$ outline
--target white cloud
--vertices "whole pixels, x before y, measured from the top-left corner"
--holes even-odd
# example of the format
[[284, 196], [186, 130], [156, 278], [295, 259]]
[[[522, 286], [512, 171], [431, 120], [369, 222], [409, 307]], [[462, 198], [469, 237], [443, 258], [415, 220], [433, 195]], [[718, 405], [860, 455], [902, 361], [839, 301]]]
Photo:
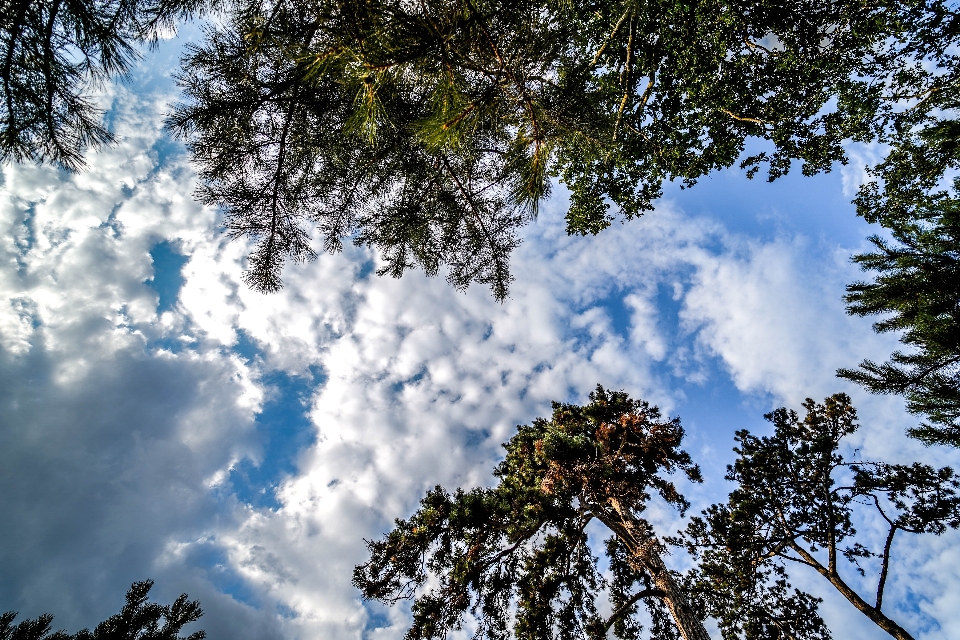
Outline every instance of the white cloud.
[[161, 101], [145, 102], [120, 89], [114, 126], [121, 144], [91, 157], [89, 171], [75, 176], [36, 166], [9, 166], [4, 169], [0, 285], [2, 444], [2, 508], [7, 516], [1, 555], [4, 568], [0, 600], [28, 617], [53, 609], [57, 624], [73, 628], [91, 624], [118, 610], [128, 584], [149, 575], [159, 579], [158, 594], [170, 601], [181, 587], [203, 597], [207, 609], [224, 613], [215, 626], [224, 631], [242, 626], [229, 621], [248, 619], [250, 630], [264, 630], [254, 611], [223, 598], [203, 575], [192, 575], [181, 566], [164, 574], [163, 549], [172, 536], [201, 536], [234, 517], [205, 483], [253, 446], [253, 421], [263, 395], [247, 365], [216, 347], [170, 352], [157, 343], [183, 329], [183, 320], [165, 324], [156, 317], [157, 294], [144, 283], [153, 273], [149, 250], [160, 238], [179, 239], [185, 250], [214, 241], [214, 214], [190, 200], [190, 171], [175, 162], [159, 170], [152, 146], [158, 139]]
[[[691, 286], [685, 294], [681, 317], [688, 331], [695, 333], [699, 344], [723, 360], [738, 388], [745, 392], [770, 391], [782, 402], [796, 404], [805, 397], [826, 395], [839, 386], [833, 374], [838, 367], [855, 363], [867, 353], [876, 353], [891, 345], [892, 340], [874, 337], [867, 321], [845, 317], [841, 298], [844, 284], [854, 278], [854, 270], [847, 263], [849, 253], [841, 250], [829, 252], [801, 237], [764, 243], [741, 241], [734, 243], [721, 256], [701, 256]], [[811, 254], [817, 256], [818, 262], [809, 261]]]
[[871, 167], [876, 166], [886, 155], [889, 151], [889, 147], [875, 142], [869, 143], [850, 143], [846, 150], [849, 162], [840, 168], [844, 195], [851, 198], [856, 195], [860, 187], [871, 179], [867, 171]]

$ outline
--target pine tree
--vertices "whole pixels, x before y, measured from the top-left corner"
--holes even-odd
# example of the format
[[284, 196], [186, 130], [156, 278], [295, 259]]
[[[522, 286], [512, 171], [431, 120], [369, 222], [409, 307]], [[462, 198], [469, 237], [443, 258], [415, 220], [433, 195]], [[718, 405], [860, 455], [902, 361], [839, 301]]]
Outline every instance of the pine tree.
[[[231, 18], [185, 58], [181, 80], [186, 98], [170, 119], [171, 127], [188, 141], [202, 176], [201, 199], [225, 207], [229, 232], [259, 240], [250, 262], [249, 283], [262, 290], [278, 289], [283, 261], [312, 259], [311, 233], [318, 231], [325, 251], [338, 251], [345, 239], [378, 248], [385, 262], [381, 272], [397, 275], [416, 265], [432, 275], [444, 267], [455, 287], [483, 281], [502, 299], [510, 283], [508, 259], [522, 225], [532, 220], [555, 178], [571, 191], [566, 230], [575, 234], [598, 233], [619, 217], [629, 220], [652, 208], [666, 180], [679, 180], [689, 187], [707, 173], [741, 162], [751, 176], [766, 163], [770, 180], [784, 174], [797, 159], [807, 175], [845, 161], [844, 142], [890, 139], [941, 110], [957, 92], [956, 58], [950, 48], [960, 27], [951, 5], [938, 1], [831, 2], [600, 0], [580, 4], [557, 0], [426, 0], [416, 3], [393, 0], [274, 0], [232, 4]], [[740, 160], [748, 138], [768, 139], [771, 150]]]
[[17, 614], [11, 611], [0, 615], [0, 640], [202, 640], [206, 637], [204, 631], [200, 630], [186, 637], [180, 636], [182, 627], [199, 619], [203, 615], [198, 601], [189, 601], [186, 594], [182, 594], [170, 605], [162, 605], [148, 601], [148, 594], [153, 585], [151, 580], [133, 583], [126, 595], [126, 601], [120, 612], [100, 623], [92, 632], [86, 628], [72, 635], [62, 631], [50, 632], [53, 615], [46, 614], [32, 620], [24, 620], [17, 624], [13, 624]]
[[[689, 506], [669, 476], [678, 472], [699, 483], [699, 470], [679, 447], [684, 433], [678, 419], [663, 419], [656, 407], [598, 387], [586, 406], [555, 404], [552, 417], [521, 428], [505, 446], [508, 455], [495, 471], [495, 487], [450, 493], [439, 487], [429, 492], [414, 515], [401, 521], [381, 540], [369, 542], [370, 560], [355, 570], [354, 582], [365, 598], [391, 603], [413, 598], [413, 623], [406, 636], [410, 640], [444, 638], [449, 630], [461, 628], [468, 611], [477, 618], [476, 638], [517, 638], [547, 640], [555, 637], [603, 639], [610, 633], [625, 640], [639, 637], [644, 607], [651, 638], [709, 639], [702, 621], [707, 611], [693, 601], [681, 575], [667, 568], [663, 559], [668, 550], [644, 514], [654, 494], [682, 512]], [[826, 639], [813, 597], [774, 593], [755, 608], [742, 611], [743, 619], [777, 620], [780, 632], [746, 638]], [[603, 575], [589, 545], [587, 527], [596, 520], [611, 535], [604, 545], [610, 573]]]
[[[793, 569], [803, 566], [822, 575], [841, 597], [898, 640], [913, 638], [883, 607], [886, 586], [896, 571], [895, 552], [905, 534], [938, 534], [960, 525], [960, 478], [949, 468], [845, 459], [842, 440], [857, 430], [856, 412], [846, 394], [837, 394], [820, 403], [807, 399], [803, 418], [783, 407], [767, 415], [776, 432], [767, 438], [737, 431], [737, 461], [729, 467], [726, 479], [737, 484], [726, 503], [714, 505], [692, 520], [679, 538], [659, 535], [645, 515], [653, 495], [683, 512], [688, 505], [669, 475], [680, 472], [699, 483], [700, 471], [680, 446], [683, 432], [678, 419], [665, 420], [651, 405], [599, 387], [585, 406], [554, 403], [553, 417], [522, 427], [505, 446], [508, 455], [495, 471], [494, 487], [449, 493], [440, 486], [429, 492], [411, 518], [399, 520], [383, 539], [368, 542], [370, 559], [355, 569], [354, 582], [365, 598], [392, 604], [411, 598], [413, 619], [407, 640], [442, 638], [473, 621], [475, 638], [548, 640], [557, 637], [603, 640], [610, 633], [625, 640], [639, 637], [646, 620], [650, 639], [709, 638], [703, 621], [713, 619], [725, 640], [828, 640], [832, 635], [817, 611], [821, 600], [790, 585]], [[871, 596], [861, 596], [842, 575], [843, 558], [861, 575], [875, 568], [878, 586]], [[855, 522], [870, 510], [886, 525], [886, 535], [878, 545], [856, 531]], [[600, 572], [588, 531], [596, 522], [611, 534], [604, 547], [609, 569]], [[688, 551], [694, 567], [685, 574], [667, 569], [663, 559], [669, 548]]]
[[859, 213], [872, 222], [878, 222], [890, 230], [891, 240], [876, 235], [870, 239], [876, 250], [853, 258], [863, 269], [876, 275], [872, 281], [850, 284], [846, 298], [850, 314], [886, 316], [873, 325], [878, 332], [902, 331], [900, 340], [911, 351], [895, 353], [882, 365], [866, 359], [858, 369], [840, 369], [839, 375], [859, 383], [874, 392], [904, 395], [910, 412], [926, 417], [929, 422], [911, 430], [911, 434], [927, 443], [960, 446], [960, 180], [948, 181], [949, 173], [960, 167], [960, 122], [946, 119], [931, 123], [904, 139], [873, 172], [877, 179], [865, 185], [856, 200]]
[[206, 3], [201, 0], [6, 0], [0, 4], [0, 161], [54, 163], [67, 170], [75, 171], [84, 167], [83, 152], [88, 148], [97, 148], [114, 139], [102, 121], [102, 112], [89, 95], [110, 80], [125, 74], [138, 57], [137, 47], [154, 39], [161, 29], [173, 27], [176, 20], [196, 13]]
[[[918, 463], [904, 465], [846, 459], [841, 452], [841, 441], [857, 429], [856, 412], [846, 394], [835, 394], [821, 404], [807, 399], [804, 417], [782, 408], [766, 416], [776, 428], [773, 437], [757, 437], [744, 430], [736, 433], [738, 460], [728, 468], [726, 479], [737, 484], [727, 503], [714, 505], [692, 521], [683, 538], [688, 549], [698, 560], [698, 569], [687, 576], [686, 584], [709, 614], [718, 620], [726, 638], [792, 637], [780, 627], [781, 620], [751, 613], [771, 599], [782, 599], [789, 591], [787, 567], [807, 567], [819, 573], [836, 591], [875, 624], [898, 640], [912, 640], [912, 636], [883, 610], [885, 589], [893, 568], [895, 534], [938, 534], [960, 525], [960, 480], [950, 468], [937, 469]], [[875, 512], [887, 529], [883, 544], [872, 547], [858, 534], [854, 524], [857, 509]], [[863, 576], [868, 562], [877, 569], [878, 585], [873, 596], [861, 596], [840, 573], [843, 557]], [[794, 602], [809, 607], [810, 597], [796, 591]], [[790, 612], [801, 624], [805, 614], [802, 606]]]
[[[552, 418], [523, 427], [506, 446], [507, 458], [496, 468], [497, 487], [450, 494], [439, 487], [428, 493], [417, 513], [397, 526], [384, 540], [369, 543], [371, 560], [356, 569], [355, 582], [365, 597], [390, 602], [417, 594], [409, 640], [444, 637], [448, 628], [457, 628], [468, 609], [479, 616], [478, 637], [507, 638], [512, 602], [516, 598], [515, 636], [527, 638], [552, 638], [556, 629], [565, 637], [602, 638], [612, 626], [617, 637], [628, 638], [638, 626], [631, 618], [640, 600], [646, 605], [657, 629], [668, 630], [671, 617], [685, 640], [709, 638], [662, 559], [664, 548], [643, 515], [652, 492], [682, 511], [688, 505], [667, 475], [677, 470], [698, 481], [699, 471], [679, 447], [683, 432], [677, 420], [663, 420], [655, 407], [598, 387], [587, 406], [555, 404]], [[601, 575], [587, 542], [586, 526], [595, 519], [615, 534], [606, 545], [615, 579], [608, 584]], [[609, 588], [614, 617], [601, 619], [595, 603], [604, 585]], [[426, 593], [416, 593], [432, 575], [440, 584]]]

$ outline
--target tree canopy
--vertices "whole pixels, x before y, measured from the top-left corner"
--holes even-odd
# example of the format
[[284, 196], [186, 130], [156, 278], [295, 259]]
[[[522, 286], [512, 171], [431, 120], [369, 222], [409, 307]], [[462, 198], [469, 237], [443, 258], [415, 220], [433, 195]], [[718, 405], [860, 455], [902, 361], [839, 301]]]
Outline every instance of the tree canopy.
[[52, 615], [46, 613], [35, 619], [24, 620], [14, 625], [17, 614], [11, 611], [0, 615], [0, 640], [202, 640], [206, 637], [204, 630], [197, 631], [185, 637], [179, 634], [184, 626], [199, 619], [203, 615], [198, 601], [189, 601], [186, 594], [181, 594], [170, 606], [149, 602], [149, 592], [154, 584], [151, 580], [134, 583], [127, 592], [124, 605], [119, 613], [98, 624], [94, 630], [83, 629], [75, 634], [59, 631], [51, 633]]
[[[232, 5], [231, 17], [188, 53], [180, 79], [187, 98], [171, 116], [170, 126], [187, 140], [202, 175], [201, 199], [226, 208], [228, 230], [260, 241], [250, 261], [249, 283], [262, 290], [278, 289], [283, 261], [313, 258], [308, 235], [316, 228], [327, 250], [338, 251], [345, 238], [380, 249], [385, 272], [396, 276], [415, 265], [432, 274], [444, 267], [452, 284], [487, 283], [499, 299], [507, 294], [510, 277], [508, 260], [520, 227], [531, 219], [556, 178], [571, 191], [566, 227], [571, 234], [598, 233], [617, 217], [632, 218], [651, 208], [665, 181], [680, 180], [687, 186], [712, 171], [740, 162], [751, 175], [765, 164], [770, 180], [784, 174], [796, 160], [809, 175], [845, 161], [844, 142], [889, 140], [944, 113], [957, 96], [956, 57], [950, 48], [960, 28], [951, 4], [939, 1], [883, 2], [693, 2], [618, 0], [570, 3], [553, 0], [426, 0], [414, 4], [395, 0], [274, 0]], [[742, 159], [748, 138], [766, 139], [769, 150]]]
[[[619, 0], [571, 3], [554, 0], [426, 0], [415, 4], [393, 0], [273, 0], [232, 5], [231, 18], [186, 55], [180, 80], [185, 97], [168, 122], [187, 142], [200, 169], [202, 201], [225, 208], [228, 232], [258, 240], [245, 276], [250, 286], [267, 292], [280, 288], [283, 261], [314, 259], [313, 233], [319, 233], [324, 251], [339, 251], [346, 240], [379, 249], [382, 274], [398, 276], [415, 266], [434, 276], [444, 269], [453, 286], [487, 283], [498, 300], [509, 294], [511, 252], [556, 179], [570, 191], [566, 230], [572, 234], [597, 234], [618, 218], [631, 219], [652, 208], [668, 180], [690, 186], [710, 172], [739, 163], [751, 177], [765, 165], [770, 181], [786, 173], [796, 160], [808, 176], [847, 161], [844, 146], [852, 141], [888, 143], [893, 150], [855, 200], [859, 214], [892, 230], [894, 245], [875, 237], [876, 252], [856, 258], [877, 279], [852, 285], [847, 298], [851, 314], [895, 313], [875, 328], [904, 331], [903, 341], [914, 351], [840, 373], [874, 391], [904, 394], [910, 410], [930, 420], [912, 433], [930, 443], [960, 443], [960, 278], [957, 273], [956, 193], [947, 177], [959, 167], [958, 58], [954, 45], [960, 32], [956, 5], [940, 0], [817, 3]], [[744, 158], [750, 138], [765, 140], [766, 150]]]
[[[204, 179], [201, 199], [225, 207], [229, 231], [261, 241], [250, 262], [249, 283], [264, 291], [278, 288], [284, 259], [310, 259], [314, 254], [307, 237], [318, 228], [325, 250], [338, 251], [345, 239], [377, 247], [386, 261], [382, 272], [397, 275], [416, 265], [432, 274], [444, 267], [452, 284], [487, 283], [499, 299], [508, 294], [509, 254], [556, 178], [572, 192], [566, 227], [570, 233], [597, 233], [619, 216], [630, 219], [651, 208], [667, 180], [691, 185], [710, 171], [740, 163], [751, 175], [766, 164], [770, 180], [784, 174], [796, 160], [809, 175], [845, 161], [843, 146], [848, 141], [899, 141], [953, 120], [957, 99], [957, 57], [951, 47], [960, 30], [954, 4], [946, 0], [831, 2], [604, 0], [573, 4], [556, 0], [433, 0], [420, 2], [336, 0], [17, 0], [0, 6], [0, 160], [53, 162], [73, 171], [83, 166], [82, 151], [112, 139], [88, 90], [127, 71], [142, 45], [179, 20], [213, 7], [224, 14], [185, 59], [181, 77], [186, 99], [170, 118], [171, 127], [187, 139]], [[767, 150], [743, 159], [748, 138], [767, 140]]]
[[[841, 596], [898, 640], [913, 638], [882, 609], [885, 586], [895, 571], [895, 534], [939, 534], [960, 524], [960, 482], [952, 469], [845, 459], [841, 442], [857, 428], [856, 413], [844, 393], [829, 397], [821, 404], [807, 399], [804, 418], [784, 408], [767, 415], [776, 432], [768, 438], [737, 432], [738, 458], [726, 477], [737, 484], [727, 503], [711, 506], [677, 538], [658, 533], [645, 515], [654, 497], [683, 511], [688, 507], [669, 474], [682, 472], [692, 481], [700, 481], [699, 470], [679, 447], [683, 432], [678, 419], [665, 420], [651, 405], [598, 387], [587, 405], [554, 404], [552, 418], [521, 427], [506, 445], [506, 459], [496, 468], [493, 488], [450, 492], [438, 487], [428, 493], [413, 516], [401, 521], [382, 539], [369, 542], [370, 559], [355, 569], [354, 582], [365, 597], [390, 604], [412, 598], [413, 622], [407, 640], [443, 638], [473, 617], [474, 638], [523, 639], [638, 637], [645, 622], [649, 638], [709, 639], [704, 620], [712, 618], [726, 640], [827, 640], [831, 633], [817, 611], [821, 600], [790, 585], [793, 567], [805, 567], [825, 577]], [[841, 555], [860, 573], [877, 566], [879, 585], [870, 603], [841, 576]], [[877, 548], [870, 536], [858, 535], [855, 523], [872, 509], [888, 530]], [[689, 551], [694, 567], [685, 573], [669, 569], [663, 561], [669, 546]], [[593, 550], [598, 547], [594, 520], [610, 535], [603, 545], [608, 567], [602, 571]]]
[[[908, 408], [928, 420], [912, 433], [929, 443], [960, 443], [960, 280], [957, 276], [956, 188], [951, 179], [959, 164], [957, 6], [949, 0], [798, 2], [749, 1], [595, 0], [591, 2], [466, 0], [96, 0], [17, 0], [0, 6], [0, 160], [53, 162], [73, 171], [83, 166], [83, 149], [112, 140], [88, 91], [127, 70], [142, 46], [181, 19], [211, 8], [221, 12], [202, 42], [189, 46], [179, 77], [185, 97], [169, 117], [170, 128], [185, 139], [201, 175], [200, 200], [222, 208], [228, 233], [257, 240], [244, 277], [262, 292], [279, 289], [284, 261], [314, 259], [317, 235], [324, 251], [337, 252], [347, 240], [379, 249], [382, 274], [397, 276], [416, 266], [463, 289], [473, 282], [488, 284], [498, 300], [509, 295], [511, 251], [557, 180], [569, 190], [568, 233], [597, 234], [618, 218], [632, 219], [652, 207], [668, 180], [690, 186], [710, 172], [739, 163], [751, 177], [764, 166], [771, 181], [798, 162], [806, 175], [846, 162], [844, 146], [852, 141], [887, 143], [893, 149], [855, 200], [860, 215], [891, 230], [892, 241], [874, 237], [876, 251], [855, 258], [876, 279], [851, 285], [846, 302], [854, 315], [894, 314], [875, 325], [878, 331], [901, 331], [909, 351], [839, 372], [875, 392], [903, 394]], [[749, 139], [763, 140], [764, 150], [744, 158]]]
[[[687, 549], [698, 559], [698, 566], [687, 578], [687, 585], [698, 594], [708, 614], [717, 618], [726, 638], [756, 638], [789, 637], [778, 621], [762, 613], [770, 598], [783, 601], [788, 591], [788, 566], [811, 568], [827, 580], [838, 593], [875, 624], [898, 640], [910, 640], [914, 637], [883, 611], [884, 593], [893, 565], [895, 534], [941, 534], [948, 528], [960, 527], [960, 480], [950, 467], [938, 469], [919, 463], [908, 465], [847, 459], [840, 443], [858, 428], [856, 412], [846, 394], [835, 394], [822, 403], [806, 400], [804, 416], [783, 408], [765, 416], [776, 428], [773, 436], [757, 437], [744, 430], [736, 433], [738, 460], [729, 468], [725, 479], [737, 483], [726, 504], [713, 505], [689, 524], [684, 537]], [[840, 573], [843, 557], [862, 575], [873, 566], [877, 571], [877, 588], [872, 596], [863, 597]], [[879, 545], [872, 545], [869, 536], [857, 535], [856, 520], [871, 510], [887, 531]], [[796, 595], [801, 602], [809, 604], [808, 596]]]

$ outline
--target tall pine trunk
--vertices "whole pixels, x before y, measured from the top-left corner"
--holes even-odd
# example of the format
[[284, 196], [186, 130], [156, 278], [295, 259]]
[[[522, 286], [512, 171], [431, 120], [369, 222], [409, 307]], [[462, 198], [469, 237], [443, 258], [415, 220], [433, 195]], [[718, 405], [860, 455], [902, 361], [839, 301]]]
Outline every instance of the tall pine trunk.
[[607, 508], [601, 508], [595, 513], [596, 517], [615, 533], [628, 550], [634, 567], [648, 574], [656, 588], [663, 593], [661, 598], [669, 611], [683, 640], [711, 640], [699, 617], [695, 614], [690, 606], [685, 593], [679, 588], [661, 556], [664, 550], [662, 544], [656, 539], [647, 523], [638, 519], [616, 499], [611, 498], [607, 502]]

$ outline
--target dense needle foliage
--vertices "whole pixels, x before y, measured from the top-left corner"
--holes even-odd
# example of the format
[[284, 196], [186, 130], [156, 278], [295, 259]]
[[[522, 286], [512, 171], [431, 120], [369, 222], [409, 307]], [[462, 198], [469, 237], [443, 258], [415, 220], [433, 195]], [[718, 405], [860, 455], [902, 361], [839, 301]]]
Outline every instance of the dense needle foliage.
[[[413, 624], [407, 634], [409, 640], [444, 638], [450, 629], [460, 628], [468, 611], [477, 618], [477, 638], [604, 638], [609, 630], [622, 639], [633, 638], [639, 630], [638, 605], [642, 602], [652, 620], [652, 632], [659, 638], [676, 638], [676, 627], [684, 638], [708, 638], [660, 557], [663, 549], [643, 515], [653, 494], [683, 511], [687, 504], [668, 475], [679, 471], [699, 481], [699, 470], [679, 447], [683, 432], [678, 420], [664, 420], [654, 406], [598, 387], [587, 406], [555, 404], [552, 418], [523, 427], [506, 445], [507, 457], [496, 469], [497, 485], [490, 489], [458, 490], [452, 494], [439, 487], [429, 492], [414, 515], [398, 522], [383, 540], [369, 542], [370, 560], [356, 569], [354, 581], [365, 597], [390, 603], [414, 597]], [[612, 579], [603, 577], [588, 543], [587, 525], [595, 519], [615, 534], [605, 543]], [[603, 617], [599, 612], [604, 598], [613, 614]]]
[[906, 137], [873, 172], [878, 179], [865, 185], [857, 199], [858, 211], [870, 221], [879, 222], [889, 230], [890, 238], [872, 236], [874, 251], [854, 257], [856, 262], [875, 277], [872, 281], [857, 282], [848, 287], [848, 310], [852, 314], [885, 316], [873, 326], [879, 332], [898, 331], [907, 352], [895, 352], [887, 363], [863, 362], [858, 370], [842, 369], [839, 375], [853, 380], [878, 393], [891, 393], [906, 396], [908, 411], [924, 416], [928, 422], [910, 432], [926, 443], [960, 446], [960, 182], [951, 178], [960, 167], [960, 121], [944, 120], [930, 124]]
[[10, 612], [0, 615], [0, 640], [202, 640], [206, 637], [204, 631], [197, 631], [185, 637], [180, 635], [182, 627], [199, 619], [203, 615], [198, 601], [189, 601], [186, 594], [182, 594], [170, 606], [149, 602], [148, 597], [153, 581], [135, 582], [126, 593], [126, 601], [120, 612], [102, 622], [92, 631], [84, 629], [75, 634], [69, 634], [63, 631], [50, 632], [53, 615], [46, 614], [32, 620], [24, 620], [14, 625], [16, 613]]
[[[774, 424], [774, 436], [757, 437], [744, 430], [736, 433], [738, 460], [728, 468], [727, 480], [737, 483], [727, 503], [712, 506], [689, 524], [683, 541], [698, 561], [698, 568], [687, 579], [687, 586], [697, 593], [707, 612], [718, 620], [726, 638], [785, 638], [784, 621], [807, 627], [811, 621], [805, 612], [815, 603], [809, 596], [789, 589], [787, 566], [811, 568], [827, 580], [841, 596], [894, 638], [907, 640], [913, 637], [883, 611], [884, 593], [893, 565], [896, 533], [941, 535], [946, 529], [960, 527], [960, 482], [951, 468], [936, 469], [924, 464], [901, 465], [846, 459], [841, 450], [842, 439], [857, 430], [856, 412], [846, 394], [837, 394], [820, 403], [807, 399], [804, 416], [783, 408], [765, 416]], [[872, 597], [860, 595], [842, 575], [841, 564], [845, 557], [861, 575], [875, 568], [878, 584]], [[878, 546], [857, 532], [854, 521], [869, 511], [883, 523], [886, 535]], [[788, 620], [763, 614], [770, 601], [784, 603]], [[809, 629], [814, 637], [827, 637], [825, 627]]]
[[[948, 50], [960, 26], [948, 2], [916, 0], [909, 2], [753, 2], [617, 0], [570, 3], [558, 0], [428, 0], [412, 3], [395, 0], [272, 0], [234, 4], [228, 18], [185, 58], [181, 81], [187, 96], [169, 122], [188, 142], [203, 177], [202, 199], [226, 207], [230, 232], [260, 241], [250, 261], [249, 283], [262, 290], [278, 289], [283, 260], [313, 258], [309, 237], [316, 228], [326, 250], [337, 251], [344, 239], [380, 248], [384, 273], [398, 275], [415, 265], [432, 274], [445, 267], [454, 286], [483, 281], [499, 299], [507, 294], [510, 277], [508, 260], [520, 227], [532, 218], [556, 177], [571, 191], [566, 227], [571, 234], [597, 233], [619, 216], [630, 219], [651, 208], [665, 181], [677, 179], [688, 185], [710, 172], [740, 162], [751, 174], [766, 163], [770, 179], [784, 174], [796, 159], [808, 175], [844, 161], [844, 142], [892, 138], [941, 112], [956, 91], [956, 57]], [[768, 151], [742, 159], [746, 141], [753, 136], [770, 142]]]
[[0, 4], [0, 160], [51, 162], [69, 170], [78, 170], [84, 166], [83, 153], [87, 147], [96, 148], [114, 139], [102, 121], [102, 111], [89, 94], [100, 88], [110, 79], [122, 76], [138, 58], [137, 46], [153, 40], [162, 30], [173, 28], [175, 20], [195, 13], [206, 4], [203, 0], [6, 0]]

